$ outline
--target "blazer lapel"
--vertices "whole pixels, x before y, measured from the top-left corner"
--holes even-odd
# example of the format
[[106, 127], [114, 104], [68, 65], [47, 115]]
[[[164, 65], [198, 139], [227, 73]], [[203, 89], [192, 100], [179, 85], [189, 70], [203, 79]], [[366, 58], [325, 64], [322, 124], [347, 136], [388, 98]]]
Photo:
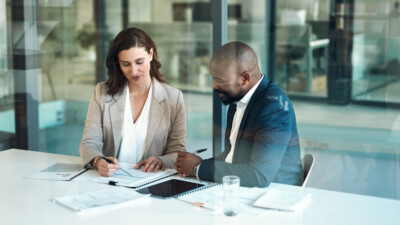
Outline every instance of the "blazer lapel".
[[264, 75], [263, 79], [253, 94], [247, 106], [241, 121], [240, 127], [239, 128], [237, 137], [235, 143], [235, 149], [233, 158], [233, 162], [236, 162], [237, 154], [238, 156], [237, 151], [239, 142], [243, 135], [243, 131], [246, 125], [247, 121], [247, 119], [255, 103], [258, 99], [265, 88], [267, 88], [269, 81], [269, 79]]
[[122, 137], [122, 127], [124, 119], [125, 102], [126, 98], [125, 98], [127, 87], [126, 89], [126, 85], [122, 90], [120, 94], [118, 96], [114, 96], [115, 100], [113, 104], [109, 107], [110, 112], [109, 112], [112, 129], [114, 141], [114, 147], [115, 151], [114, 155], [117, 159], [119, 155], [119, 154]]
[[160, 123], [164, 113], [164, 109], [162, 106], [162, 102], [163, 102], [165, 98], [165, 94], [163, 88], [159, 82], [155, 79], [153, 77], [153, 88], [152, 99], [150, 107], [149, 118], [147, 132], [145, 144], [145, 151], [144, 155], [146, 158], [149, 150], [149, 147], [155, 135]]

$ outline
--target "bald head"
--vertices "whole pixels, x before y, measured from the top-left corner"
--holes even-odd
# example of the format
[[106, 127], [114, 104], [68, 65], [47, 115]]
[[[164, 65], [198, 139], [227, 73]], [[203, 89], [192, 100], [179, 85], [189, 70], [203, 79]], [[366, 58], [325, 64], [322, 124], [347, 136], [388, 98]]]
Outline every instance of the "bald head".
[[230, 42], [219, 48], [214, 54], [210, 62], [210, 74], [213, 78], [212, 87], [220, 96], [224, 104], [229, 104], [238, 101], [254, 86], [259, 82], [262, 76], [259, 67], [257, 57], [253, 49], [249, 46], [241, 42]]
[[229, 42], [221, 47], [216, 51], [212, 57], [210, 64], [221, 64], [230, 65], [236, 67], [236, 70], [241, 72], [245, 71], [259, 75], [261, 74], [259, 69], [258, 62], [256, 54], [252, 48], [246, 44], [241, 42]]

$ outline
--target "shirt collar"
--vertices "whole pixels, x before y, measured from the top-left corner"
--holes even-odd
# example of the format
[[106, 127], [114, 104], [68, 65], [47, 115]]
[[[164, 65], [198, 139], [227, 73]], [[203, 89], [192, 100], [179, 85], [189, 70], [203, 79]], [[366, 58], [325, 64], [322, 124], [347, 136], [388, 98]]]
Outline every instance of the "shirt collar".
[[239, 107], [239, 108], [244, 106], [248, 104], [252, 96], [259, 85], [263, 79], [264, 75], [262, 75], [262, 76], [258, 82], [247, 92], [245, 96], [244, 96], [237, 102], [234, 103]]

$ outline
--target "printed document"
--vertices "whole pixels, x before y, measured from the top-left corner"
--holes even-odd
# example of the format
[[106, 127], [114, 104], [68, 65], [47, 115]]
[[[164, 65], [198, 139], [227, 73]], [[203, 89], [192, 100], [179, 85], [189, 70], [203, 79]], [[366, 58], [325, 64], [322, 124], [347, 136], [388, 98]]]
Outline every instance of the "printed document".
[[114, 207], [123, 203], [127, 203], [150, 195], [146, 194], [141, 194], [132, 189], [121, 187], [115, 187], [106, 189], [69, 196], [61, 197], [57, 197], [52, 200], [64, 206], [79, 212], [85, 212]]
[[148, 173], [144, 172], [140, 169], [136, 169], [124, 167], [124, 170], [129, 173], [129, 175], [122, 170], [118, 170], [113, 176], [109, 177], [98, 177], [90, 179], [91, 181], [101, 183], [113, 184], [119, 186], [131, 187], [135, 188], [149, 184], [156, 181], [176, 174], [176, 170], [170, 169], [166, 169], [165, 171], [151, 172]]
[[285, 191], [274, 189], [270, 189], [256, 201], [254, 202], [254, 206], [261, 207], [269, 209], [273, 209], [289, 211], [295, 212], [303, 210], [306, 205], [308, 204], [311, 199], [311, 194], [305, 189], [293, 191]]
[[86, 171], [82, 164], [60, 163], [56, 163], [40, 171], [24, 177], [24, 178], [33, 179], [41, 179], [52, 180], [69, 181], [73, 179], [81, 174]]

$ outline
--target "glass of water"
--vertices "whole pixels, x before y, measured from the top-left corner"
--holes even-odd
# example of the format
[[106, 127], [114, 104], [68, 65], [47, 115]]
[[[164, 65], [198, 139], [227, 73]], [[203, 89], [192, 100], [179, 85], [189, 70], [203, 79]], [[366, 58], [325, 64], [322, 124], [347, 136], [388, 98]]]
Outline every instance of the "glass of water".
[[234, 216], [238, 214], [239, 206], [239, 194], [240, 178], [237, 176], [228, 175], [223, 177], [223, 188], [224, 192], [223, 201], [223, 206], [224, 214], [227, 216]]

